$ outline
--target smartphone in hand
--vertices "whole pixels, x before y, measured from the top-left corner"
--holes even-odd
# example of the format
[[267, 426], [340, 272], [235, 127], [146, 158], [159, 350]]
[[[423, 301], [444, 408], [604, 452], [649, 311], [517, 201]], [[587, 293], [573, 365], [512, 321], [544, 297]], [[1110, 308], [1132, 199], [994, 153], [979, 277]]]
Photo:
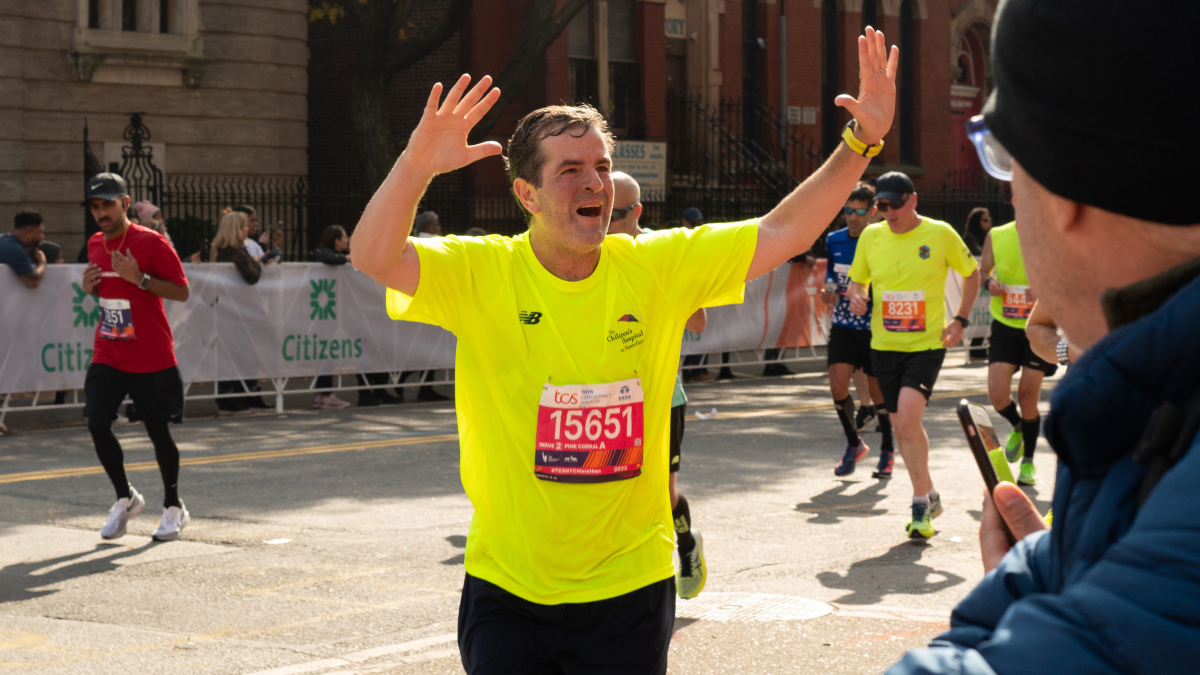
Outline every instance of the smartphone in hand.
[[[1003, 450], [1000, 445], [987, 410], [982, 406], [962, 399], [958, 407], [958, 416], [973, 455], [990, 496], [999, 481], [1015, 482]], [[1015, 544], [1015, 539], [1001, 518], [1010, 544]]]

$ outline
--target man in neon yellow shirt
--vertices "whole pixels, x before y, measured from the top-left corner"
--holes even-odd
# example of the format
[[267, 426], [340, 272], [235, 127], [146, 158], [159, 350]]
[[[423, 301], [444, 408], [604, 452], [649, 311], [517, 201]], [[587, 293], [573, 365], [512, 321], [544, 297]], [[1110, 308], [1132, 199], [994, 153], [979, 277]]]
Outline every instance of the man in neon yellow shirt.
[[[861, 315], [867, 313], [867, 285], [873, 285], [872, 332], [872, 363], [888, 410], [893, 417], [894, 433], [914, 490], [911, 519], [905, 529], [911, 538], [929, 538], [936, 533], [930, 521], [942, 513], [940, 498], [933, 485], [928, 466], [929, 443], [922, 417], [948, 348], [959, 344], [973, 300], [978, 294], [980, 277], [976, 261], [959, 235], [946, 223], [917, 215], [917, 195], [910, 178], [901, 172], [888, 172], [877, 179], [876, 206], [887, 222], [869, 226], [861, 235], [851, 267], [851, 311]], [[947, 324], [944, 305], [945, 276], [953, 268], [966, 279], [958, 314]]]
[[868, 28], [859, 45], [862, 82], [858, 98], [838, 97], [858, 121], [824, 167], [760, 220], [649, 233], [636, 238], [606, 237], [613, 201], [611, 139], [602, 116], [590, 107], [553, 106], [524, 116], [509, 142], [507, 164], [515, 198], [528, 215], [529, 231], [515, 237], [449, 237], [415, 240], [407, 237], [418, 202], [433, 176], [501, 152], [498, 142], [467, 146], [468, 132], [500, 96], [486, 76], [468, 92], [469, 76], [462, 76], [439, 107], [442, 85], [435, 85], [421, 120], [391, 172], [372, 199], [354, 233], [355, 265], [387, 287], [387, 308], [392, 317], [441, 325], [457, 335], [456, 394], [463, 485], [475, 508], [466, 546], [466, 574], [459, 616], [459, 649], [467, 672], [665, 672], [674, 611], [673, 529], [668, 494], [668, 412], [685, 321], [700, 307], [741, 302], [745, 283], [812, 245], [865, 168], [892, 120], [897, 51], [888, 56], [882, 35]]
[[[1026, 275], [1016, 226], [1012, 222], [988, 231], [981, 255], [981, 267], [986, 276], [987, 289], [992, 297], [990, 309], [993, 319], [989, 340], [988, 361], [989, 365], [988, 382], [989, 397], [994, 407], [1013, 427], [1005, 448], [1007, 461], [1013, 462], [1021, 458], [1018, 485], [1034, 485], [1036, 481], [1033, 459], [1040, 433], [1041, 420], [1038, 405], [1043, 377], [1055, 374], [1057, 366], [1042, 359], [1033, 352], [1025, 329], [1035, 303]], [[1022, 372], [1018, 387], [1019, 411], [1011, 396], [1012, 378], [1019, 368]]]

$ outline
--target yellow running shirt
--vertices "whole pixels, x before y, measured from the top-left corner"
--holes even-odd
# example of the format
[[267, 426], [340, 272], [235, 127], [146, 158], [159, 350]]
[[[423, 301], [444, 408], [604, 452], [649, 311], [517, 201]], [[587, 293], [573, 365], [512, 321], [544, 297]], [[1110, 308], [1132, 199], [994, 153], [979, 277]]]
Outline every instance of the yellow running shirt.
[[873, 287], [872, 326], [872, 349], [883, 351], [916, 352], [943, 348], [941, 337], [946, 324], [944, 293], [947, 271], [951, 268], [968, 277], [978, 264], [957, 232], [947, 223], [923, 217], [917, 227], [902, 235], [894, 234], [886, 222], [868, 226], [860, 237], [850, 272], [851, 281]]
[[669, 413], [685, 322], [699, 307], [740, 303], [757, 238], [757, 220], [741, 223], [651, 232], [633, 239], [624, 234], [605, 237], [597, 269], [585, 281], [567, 282], [551, 275], [532, 254], [527, 233], [512, 237], [412, 239], [420, 258], [420, 282], [413, 298], [389, 288], [386, 307], [391, 318], [440, 325], [457, 335], [456, 402], [461, 454], [460, 477], [474, 510], [465, 551], [465, 571], [532, 602], [547, 604], [591, 602], [619, 596], [673, 576], [673, 529], [668, 487]]
[[1002, 296], [991, 296], [990, 311], [995, 320], [1010, 327], [1024, 330], [1034, 304], [1029, 295], [1029, 284], [1026, 274], [1017, 231], [1013, 221], [1003, 226], [993, 228], [990, 232], [995, 269], [994, 276], [1007, 290]]

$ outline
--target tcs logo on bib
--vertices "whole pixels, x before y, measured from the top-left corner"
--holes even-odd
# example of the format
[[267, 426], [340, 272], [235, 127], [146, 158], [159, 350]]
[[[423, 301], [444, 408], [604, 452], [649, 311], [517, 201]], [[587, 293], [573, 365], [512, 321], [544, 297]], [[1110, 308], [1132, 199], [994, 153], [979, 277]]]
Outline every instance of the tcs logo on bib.
[[579, 402], [579, 398], [577, 393], [565, 392], [554, 390], [553, 399], [556, 404], [569, 405], [577, 405]]

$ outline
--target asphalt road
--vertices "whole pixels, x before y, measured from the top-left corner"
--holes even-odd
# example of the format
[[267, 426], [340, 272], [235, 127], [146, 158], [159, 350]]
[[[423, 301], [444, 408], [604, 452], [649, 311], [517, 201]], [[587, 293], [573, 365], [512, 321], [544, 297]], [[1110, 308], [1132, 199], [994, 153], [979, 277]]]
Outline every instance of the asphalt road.
[[[180, 542], [151, 543], [163, 490], [141, 425], [119, 427], [133, 484], [147, 496], [147, 507], [117, 542], [103, 542], [97, 534], [113, 498], [84, 428], [10, 434], [0, 438], [0, 667], [16, 672], [56, 673], [461, 673], [454, 633], [463, 572], [462, 551], [472, 509], [460, 486], [455, 415], [449, 404], [411, 404], [387, 407], [196, 420], [172, 428], [184, 457], [180, 491], [193, 517]], [[689, 412], [718, 410], [715, 419], [688, 418], [679, 487], [688, 497], [696, 527], [704, 534], [709, 576], [703, 595], [679, 606], [670, 673], [878, 673], [946, 628], [950, 610], [982, 577], [976, 536], [983, 488], [953, 412], [960, 396], [985, 404], [986, 368], [947, 366], [927, 414], [933, 476], [946, 508], [932, 541], [917, 544], [904, 537], [911, 492], [901, 459], [890, 482], [869, 478], [877, 450], [853, 476], [838, 480], [831, 472], [845, 444], [821, 373], [688, 386]], [[1055, 459], [1047, 449], [1037, 456], [1040, 485], [1029, 492], [1045, 511], [1052, 491]], [[867, 442], [876, 449], [880, 435], [869, 432]], [[1008, 425], [996, 417], [1002, 437]]]

